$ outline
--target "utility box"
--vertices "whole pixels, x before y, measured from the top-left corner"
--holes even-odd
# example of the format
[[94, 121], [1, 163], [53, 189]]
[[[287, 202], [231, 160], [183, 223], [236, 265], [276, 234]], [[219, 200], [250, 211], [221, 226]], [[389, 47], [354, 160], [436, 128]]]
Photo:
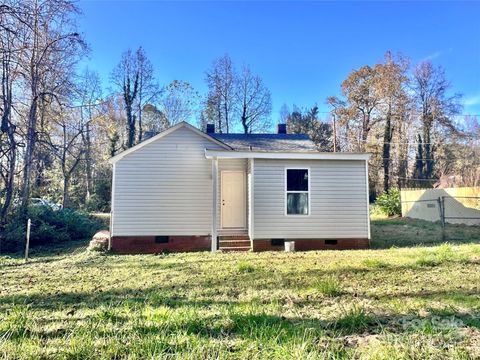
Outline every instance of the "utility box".
[[293, 241], [285, 241], [285, 252], [291, 252], [295, 251], [295, 242]]

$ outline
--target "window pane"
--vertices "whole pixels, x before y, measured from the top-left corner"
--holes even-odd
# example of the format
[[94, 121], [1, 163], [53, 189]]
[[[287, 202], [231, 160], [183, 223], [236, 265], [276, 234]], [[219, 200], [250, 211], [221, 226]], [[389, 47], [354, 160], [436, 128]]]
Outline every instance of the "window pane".
[[308, 193], [287, 193], [287, 214], [292, 215], [308, 215]]
[[308, 169], [287, 169], [287, 191], [308, 191]]

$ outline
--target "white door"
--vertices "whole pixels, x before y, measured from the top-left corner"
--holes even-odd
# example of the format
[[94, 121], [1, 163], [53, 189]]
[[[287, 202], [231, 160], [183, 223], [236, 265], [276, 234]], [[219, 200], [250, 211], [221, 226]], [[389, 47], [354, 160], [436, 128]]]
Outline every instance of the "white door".
[[246, 212], [245, 205], [246, 201], [245, 186], [245, 173], [241, 171], [222, 171], [221, 176], [221, 224], [222, 228], [246, 228]]

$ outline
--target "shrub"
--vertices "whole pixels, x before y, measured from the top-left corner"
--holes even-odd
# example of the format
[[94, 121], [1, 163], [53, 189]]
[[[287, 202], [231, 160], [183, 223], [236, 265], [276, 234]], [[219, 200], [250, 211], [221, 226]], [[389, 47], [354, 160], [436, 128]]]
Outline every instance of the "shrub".
[[48, 245], [61, 243], [71, 240], [78, 240], [90, 238], [97, 231], [101, 228], [100, 222], [91, 218], [87, 214], [70, 209], [64, 209], [56, 211], [44, 206], [30, 206], [27, 210], [26, 214], [19, 212], [13, 216], [3, 230], [2, 238], [1, 251], [8, 251], [12, 252], [21, 250], [25, 243], [27, 218], [31, 218], [31, 225], [30, 246]]
[[401, 215], [401, 209], [400, 194], [399, 189], [393, 188], [386, 192], [385, 192], [377, 198], [376, 203], [375, 203], [379, 208], [381, 212], [390, 217], [390, 216]]
[[85, 210], [89, 212], [108, 212], [109, 210], [109, 203], [96, 194], [95, 194], [90, 197], [90, 198], [85, 204]]

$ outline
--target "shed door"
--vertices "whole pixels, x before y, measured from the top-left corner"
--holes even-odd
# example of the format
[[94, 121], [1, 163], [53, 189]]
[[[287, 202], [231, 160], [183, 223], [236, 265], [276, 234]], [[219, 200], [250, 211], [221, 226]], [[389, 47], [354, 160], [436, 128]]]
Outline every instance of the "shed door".
[[246, 203], [245, 177], [245, 173], [241, 171], [221, 171], [221, 222], [222, 228], [246, 228], [246, 211], [245, 207]]

